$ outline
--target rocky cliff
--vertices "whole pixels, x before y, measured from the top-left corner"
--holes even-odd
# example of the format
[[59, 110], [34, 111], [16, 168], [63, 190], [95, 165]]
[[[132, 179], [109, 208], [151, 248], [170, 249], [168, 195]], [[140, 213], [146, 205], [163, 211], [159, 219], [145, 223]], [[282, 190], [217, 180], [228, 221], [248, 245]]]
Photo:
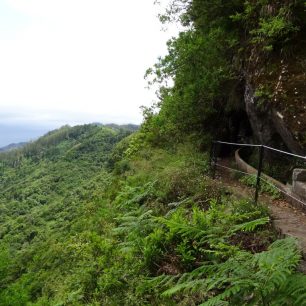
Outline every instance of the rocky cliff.
[[[263, 5], [258, 12], [257, 19], [258, 25], [254, 24], [257, 37], [248, 37], [248, 49], [245, 55], [246, 59], [243, 66], [244, 94], [245, 109], [253, 131], [255, 141], [276, 146], [282, 146], [290, 151], [301, 154], [306, 153], [306, 36], [305, 28], [306, 16], [302, 4], [294, 6], [293, 1], [272, 1], [269, 5]], [[286, 23], [281, 30], [276, 31], [277, 23], [282, 15]], [[273, 30], [275, 38], [269, 40]], [[263, 22], [269, 23], [269, 33], [267, 27]], [[288, 27], [288, 32], [284, 35], [285, 27]], [[264, 36], [262, 32], [266, 31]]]

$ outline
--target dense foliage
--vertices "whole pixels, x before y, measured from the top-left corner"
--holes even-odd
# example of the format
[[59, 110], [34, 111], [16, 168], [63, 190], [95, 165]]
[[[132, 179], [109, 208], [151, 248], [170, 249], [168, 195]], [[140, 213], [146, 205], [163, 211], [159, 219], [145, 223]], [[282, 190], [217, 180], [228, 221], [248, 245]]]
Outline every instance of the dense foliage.
[[200, 305], [232, 305], [255, 304], [302, 305], [304, 301], [306, 277], [295, 272], [301, 256], [295, 240], [291, 239], [277, 240], [266, 209], [245, 200], [238, 201], [228, 196], [225, 189], [209, 179], [207, 156], [199, 152], [189, 143], [178, 145], [167, 150], [154, 148], [145, 143], [139, 144], [139, 133], [131, 135], [127, 130], [88, 125], [71, 128], [67, 127], [52, 132], [24, 148], [0, 155], [2, 166], [0, 192], [1, 225], [0, 230], [0, 305]]
[[[244, 111], [244, 90], [246, 79], [253, 84], [259, 110], [267, 110], [266, 103], [278, 103], [278, 107], [283, 110], [286, 106], [286, 97], [294, 100], [294, 92], [284, 89], [284, 96], [280, 99], [280, 92], [275, 92], [279, 78], [281, 63], [302, 62], [298, 57], [305, 43], [306, 16], [305, 1], [301, 0], [295, 1], [273, 1], [263, 0], [259, 1], [229, 0], [225, 1], [217, 0], [212, 1], [194, 0], [173, 0], [166, 13], [160, 16], [162, 22], [179, 22], [186, 28], [179, 35], [168, 42], [168, 54], [157, 62], [154, 67], [148, 69], [146, 76], [150, 85], [157, 84], [159, 101], [154, 107], [145, 110], [147, 128], [150, 132], [148, 138], [155, 142], [160, 141], [166, 142], [168, 137], [179, 139], [183, 135], [195, 134], [201, 136], [209, 134], [216, 138], [223, 137], [227, 139], [237, 137], [241, 116]], [[298, 68], [291, 68], [299, 75]], [[305, 53], [301, 56], [305, 61]]]
[[1, 217], [0, 238], [1, 260], [0, 305], [23, 305], [30, 300], [34, 300], [41, 295], [49, 296], [57, 292], [57, 296], [63, 295], [67, 296], [76, 294], [74, 288], [78, 283], [86, 286], [90, 273], [94, 267], [83, 266], [87, 261], [87, 257], [94, 256], [94, 245], [88, 246], [86, 241], [94, 240], [95, 232], [88, 231], [92, 227], [88, 218], [95, 209], [94, 205], [96, 196], [105, 189], [110, 180], [107, 170], [111, 152], [115, 144], [130, 133], [126, 130], [117, 130], [90, 125], [71, 128], [67, 126], [52, 132], [19, 150], [1, 155], [2, 170], [0, 174], [0, 203]]
[[[93, 124], [73, 127], [65, 126], [21, 148], [0, 154], [0, 305], [10, 306], [37, 305], [272, 305], [306, 305], [306, 276], [296, 271], [302, 257], [297, 243], [293, 238], [278, 239], [266, 208], [246, 200], [236, 200], [225, 187], [209, 178], [208, 154], [203, 152], [212, 136], [234, 137], [239, 123], [236, 116], [243, 110], [241, 88], [243, 81], [241, 71], [253, 63], [245, 59], [255, 51], [263, 57], [269, 54], [290, 56], [295, 41], [301, 38], [305, 25], [305, 1], [173, 0], [166, 14], [159, 16], [163, 23], [179, 21], [186, 29], [168, 43], [169, 53], [147, 72], [149, 83], [158, 85], [159, 102], [153, 107], [144, 109], [145, 120], [140, 130], [134, 134], [135, 126], [119, 127], [115, 125], [103, 126]], [[266, 87], [258, 87], [257, 95], [262, 98], [271, 95]]]

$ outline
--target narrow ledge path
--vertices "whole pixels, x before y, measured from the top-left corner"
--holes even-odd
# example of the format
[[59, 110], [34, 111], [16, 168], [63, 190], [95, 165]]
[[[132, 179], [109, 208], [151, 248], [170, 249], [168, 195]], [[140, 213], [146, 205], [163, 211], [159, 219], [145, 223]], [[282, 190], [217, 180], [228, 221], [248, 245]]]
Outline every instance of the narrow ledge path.
[[[266, 194], [259, 194], [259, 202], [268, 206], [274, 226], [281, 236], [290, 236], [294, 237], [298, 240], [303, 256], [303, 260], [299, 268], [300, 271], [306, 274], [306, 214], [302, 211], [293, 207], [289, 203], [282, 199], [274, 199], [270, 196]], [[246, 186], [240, 182], [230, 170], [222, 169], [218, 169], [216, 176], [216, 180], [223, 184], [235, 198], [247, 198], [254, 199], [255, 189]], [[224, 160], [221, 162], [225, 165], [231, 161]]]

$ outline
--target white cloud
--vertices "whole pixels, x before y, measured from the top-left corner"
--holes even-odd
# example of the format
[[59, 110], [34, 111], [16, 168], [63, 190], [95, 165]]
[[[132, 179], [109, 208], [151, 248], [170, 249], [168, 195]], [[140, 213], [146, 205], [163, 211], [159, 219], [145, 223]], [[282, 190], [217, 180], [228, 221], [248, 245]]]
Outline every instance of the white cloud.
[[135, 121], [140, 122], [141, 118], [139, 106], [144, 104], [149, 105], [154, 96], [144, 88], [146, 84], [143, 78], [145, 70], [155, 62], [157, 57], [166, 51], [165, 43], [170, 34], [159, 31], [161, 27], [156, 17], [157, 10], [153, 5], [153, 0], [110, 1], [92, 0], [7, 0], [8, 4], [17, 12], [27, 16], [29, 20], [23, 27], [19, 27], [9, 36], [0, 34], [0, 108], [21, 109], [29, 114], [23, 116], [32, 118], [33, 110], [37, 110], [43, 120], [50, 120], [56, 116], [60, 116], [62, 121], [66, 115], [68, 122], [74, 116], [84, 114], [84, 121], [91, 119], [102, 121], [112, 117], [119, 122]]

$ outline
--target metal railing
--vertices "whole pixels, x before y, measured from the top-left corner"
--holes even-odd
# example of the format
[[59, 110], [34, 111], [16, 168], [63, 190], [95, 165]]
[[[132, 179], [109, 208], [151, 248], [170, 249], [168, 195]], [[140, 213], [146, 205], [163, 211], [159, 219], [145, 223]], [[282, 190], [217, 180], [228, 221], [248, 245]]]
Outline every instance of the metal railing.
[[[264, 162], [265, 156], [270, 156], [270, 160], [276, 157], [274, 156], [271, 157], [271, 152], [278, 154], [294, 159], [291, 163], [291, 169], [298, 168], [297, 164], [301, 167], [306, 168], [306, 156], [303, 156], [264, 145], [258, 144], [253, 144], [237, 143], [221, 141], [213, 141], [211, 146], [210, 161], [212, 176], [215, 180], [216, 172], [217, 168], [221, 168], [238, 173], [245, 175], [252, 176], [256, 176], [256, 181], [254, 199], [255, 203], [257, 203], [260, 190], [261, 190], [261, 181], [269, 185], [277, 190], [287, 198], [290, 198], [306, 208], [306, 203], [301, 199], [296, 196], [273, 183], [276, 179], [272, 177], [271, 181], [268, 175], [263, 175], [264, 167]], [[218, 159], [220, 154], [220, 146], [229, 146], [242, 149], [246, 147], [249, 148], [256, 149], [257, 151], [256, 165], [254, 165], [255, 171], [256, 169], [256, 174], [252, 174], [246, 171], [242, 171], [241, 169], [236, 169], [232, 167], [218, 163]], [[287, 169], [290, 164], [288, 160]]]

